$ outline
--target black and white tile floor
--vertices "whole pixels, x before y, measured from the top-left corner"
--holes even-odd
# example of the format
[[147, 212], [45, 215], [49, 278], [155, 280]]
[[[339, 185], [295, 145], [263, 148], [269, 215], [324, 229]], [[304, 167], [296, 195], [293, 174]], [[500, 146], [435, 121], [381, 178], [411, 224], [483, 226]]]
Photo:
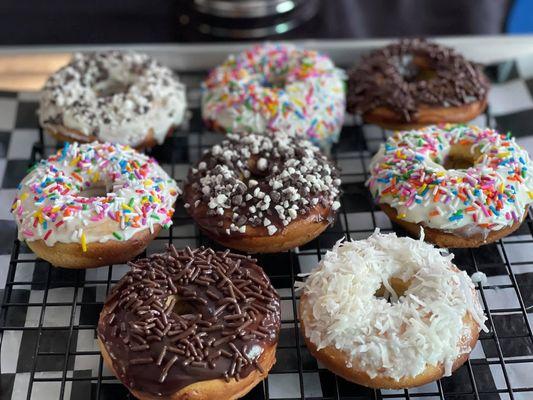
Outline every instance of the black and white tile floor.
[[[387, 133], [374, 126], [358, 126], [348, 117], [335, 155], [342, 170], [344, 192], [341, 212], [335, 224], [316, 240], [293, 252], [261, 256], [260, 261], [282, 296], [283, 327], [277, 354], [278, 361], [266, 382], [257, 386], [246, 398], [253, 399], [304, 398], [400, 398], [451, 399], [533, 399], [533, 243], [533, 223], [529, 217], [518, 232], [498, 243], [477, 249], [455, 251], [457, 264], [471, 274], [477, 270], [484, 271], [489, 280], [479, 289], [489, 318], [490, 333], [482, 335], [467, 364], [449, 378], [409, 391], [373, 391], [344, 381], [318, 365], [302, 344], [294, 318], [298, 298], [291, 289], [296, 274], [313, 269], [322, 254], [345, 233], [353, 238], [366, 238], [377, 226], [385, 230], [394, 229], [383, 213], [376, 210], [364, 185], [369, 160]], [[36, 113], [38, 93], [0, 93], [0, 272], [1, 318], [0, 398], [5, 399], [115, 399], [128, 397], [127, 391], [102, 364], [94, 332], [102, 302], [111, 284], [122, 276], [126, 266], [116, 266], [84, 271], [58, 270], [39, 260], [23, 245], [16, 241], [16, 228], [9, 211], [16, 187], [25, 174], [30, 162], [51, 152], [57, 143], [45, 136], [45, 146], [40, 146]], [[513, 134], [533, 155], [533, 57], [486, 68], [494, 83], [490, 95], [490, 116], [481, 116], [474, 122], [484, 125], [488, 123]], [[200, 118], [198, 85], [205, 71], [190, 71], [179, 74], [187, 85], [191, 114], [189, 126], [151, 152], [177, 180], [183, 179], [190, 163], [196, 160], [201, 148], [220, 140], [222, 136], [204, 132]], [[178, 202], [174, 226], [149, 246], [148, 253], [159, 251], [171, 240], [177, 247], [212, 244], [201, 236]]]

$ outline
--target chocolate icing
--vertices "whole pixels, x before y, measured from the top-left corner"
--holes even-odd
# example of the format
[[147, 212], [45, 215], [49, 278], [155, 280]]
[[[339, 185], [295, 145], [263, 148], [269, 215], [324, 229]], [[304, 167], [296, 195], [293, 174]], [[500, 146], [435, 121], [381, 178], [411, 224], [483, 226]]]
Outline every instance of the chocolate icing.
[[416, 121], [417, 111], [420, 105], [439, 107], [461, 106], [486, 99], [489, 85], [479, 66], [468, 61], [454, 50], [422, 39], [405, 39], [364, 56], [358, 66], [349, 72], [347, 106], [349, 112], [362, 115], [378, 107], [386, 107], [397, 113], [403, 122]]
[[163, 396], [168, 395], [196, 382], [214, 379], [242, 379], [256, 369], [262, 370], [257, 361], [265, 348], [277, 342], [280, 326], [280, 308], [279, 297], [261, 268], [255, 264], [255, 259], [226, 251], [216, 252], [209, 248], [189, 249], [177, 251], [172, 245], [167, 252], [129, 263], [131, 270], [118, 282], [105, 302], [104, 312], [99, 321], [97, 333], [111, 357], [117, 376], [128, 388]]
[[293, 221], [310, 217], [320, 220], [326, 219], [331, 222], [340, 204], [337, 200], [340, 193], [340, 185], [339, 172], [318, 149], [309, 142], [280, 133], [273, 136], [261, 134], [251, 134], [243, 135], [229, 134], [226, 140], [207, 151], [199, 162], [189, 170], [184, 191], [185, 206], [196, 219], [201, 219], [201, 227], [216, 235], [229, 235], [233, 236], [246, 234], [247, 227], [262, 227], [271, 235], [282, 230]]

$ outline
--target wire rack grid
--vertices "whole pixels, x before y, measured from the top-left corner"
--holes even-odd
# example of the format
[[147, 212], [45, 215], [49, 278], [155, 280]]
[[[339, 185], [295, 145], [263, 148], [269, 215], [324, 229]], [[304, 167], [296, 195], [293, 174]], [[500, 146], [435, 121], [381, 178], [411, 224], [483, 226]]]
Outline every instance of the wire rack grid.
[[[348, 118], [339, 143], [332, 151], [332, 156], [342, 169], [343, 193], [339, 213], [335, 223], [318, 238], [298, 249], [284, 253], [258, 256], [259, 261], [280, 293], [282, 304], [282, 327], [277, 355], [278, 360], [269, 377], [247, 395], [248, 399], [292, 398], [354, 399], [514, 399], [533, 398], [533, 378], [528, 386], [515, 386], [513, 371], [514, 364], [533, 368], [533, 332], [517, 276], [521, 266], [533, 264], [533, 221], [530, 214], [517, 233], [495, 244], [476, 249], [454, 251], [456, 264], [468, 272], [482, 271], [497, 278], [477, 287], [488, 319], [489, 333], [482, 333], [473, 357], [453, 375], [417, 389], [397, 391], [368, 389], [348, 382], [323, 368], [310, 355], [299, 332], [297, 314], [299, 294], [293, 289], [298, 273], [309, 271], [335, 242], [343, 236], [356, 239], [366, 238], [376, 227], [406, 235], [398, 226], [392, 226], [384, 214], [377, 209], [364, 185], [368, 175], [368, 164], [372, 154], [389, 133], [376, 127], [359, 125], [354, 119]], [[123, 265], [105, 267], [92, 271], [58, 269], [35, 257], [23, 243], [15, 240], [13, 244], [5, 292], [1, 303], [0, 332], [17, 331], [31, 339], [23, 342], [24, 350], [30, 352], [26, 367], [30, 372], [26, 391], [20, 398], [40, 398], [40, 385], [55, 385], [59, 399], [74, 398], [106, 399], [111, 398], [131, 398], [130, 394], [105, 367], [97, 346], [80, 346], [81, 337], [94, 344], [97, 319], [106, 294], [128, 268]], [[188, 125], [180, 128], [161, 146], [149, 151], [175, 179], [182, 180], [190, 163], [194, 163], [205, 149], [223, 137], [206, 131], [201, 125], [200, 110], [192, 107]], [[178, 201], [172, 227], [162, 232], [147, 249], [147, 254], [162, 250], [167, 242], [177, 247], [206, 245], [217, 248], [216, 244], [201, 234]], [[33, 147], [29, 166], [57, 149], [59, 144], [51, 143], [41, 132], [39, 140]], [[514, 244], [528, 246], [532, 258], [517, 262], [509, 261]], [[493, 294], [503, 292], [512, 299], [512, 307], [494, 305]], [[185, 78], [198, 85], [206, 71], [187, 71]], [[19, 288], [29, 288], [38, 295], [21, 298], [17, 293]], [[511, 316], [513, 330], [499, 324], [501, 316]], [[33, 323], [20, 323], [18, 315], [24, 313], [33, 315]], [[494, 120], [487, 112], [478, 122], [493, 126]], [[62, 314], [62, 321], [49, 321], [48, 315]], [[33, 264], [33, 274], [29, 277], [23, 271]], [[57, 291], [64, 293], [58, 301]], [[495, 383], [495, 373], [499, 378], [499, 384]]]

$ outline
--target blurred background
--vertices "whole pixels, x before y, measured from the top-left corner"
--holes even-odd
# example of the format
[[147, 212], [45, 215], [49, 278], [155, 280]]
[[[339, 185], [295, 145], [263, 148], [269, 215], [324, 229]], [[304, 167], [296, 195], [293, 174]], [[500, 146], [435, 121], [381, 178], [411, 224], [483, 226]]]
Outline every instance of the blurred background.
[[40, 0], [2, 0], [0, 6], [0, 45], [47, 44], [161, 43], [175, 43], [230, 40], [325, 38], [343, 39], [412, 36], [416, 35], [433, 36], [515, 33], [533, 32], [533, 0], [288, 0], [92, 0], [88, 1]]

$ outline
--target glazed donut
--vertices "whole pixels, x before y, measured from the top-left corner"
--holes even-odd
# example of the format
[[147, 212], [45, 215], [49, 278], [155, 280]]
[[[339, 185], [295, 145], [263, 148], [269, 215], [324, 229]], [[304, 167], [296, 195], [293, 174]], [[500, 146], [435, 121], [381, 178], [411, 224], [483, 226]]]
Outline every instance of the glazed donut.
[[149, 147], [162, 143], [167, 135], [183, 121], [186, 106], [185, 87], [173, 75], [172, 71], [146, 55], [130, 52], [109, 51], [93, 53], [76, 53], [68, 64], [49, 77], [42, 91], [38, 113], [40, 124], [45, 131], [62, 141], [90, 142], [95, 141], [118, 143], [138, 148]]
[[533, 167], [527, 152], [508, 135], [504, 136], [493, 130], [470, 126], [440, 125], [419, 130], [400, 132], [386, 141], [371, 161], [368, 185], [377, 203], [390, 218], [414, 235], [418, 235], [421, 225], [425, 230], [427, 240], [441, 247], [475, 247], [498, 240], [517, 229], [526, 215], [529, 204], [533, 202]]
[[365, 122], [376, 124], [389, 129], [413, 129], [428, 125], [448, 122], [453, 123], [469, 122], [486, 109], [489, 84], [480, 67], [468, 61], [452, 49], [420, 39], [406, 39], [375, 51], [364, 57], [356, 68], [349, 72], [347, 102], [348, 111], [362, 116]]
[[149, 241], [156, 237], [161, 228], [172, 225], [173, 206], [179, 190], [176, 184], [154, 160], [126, 146], [95, 142], [81, 145], [66, 143], [62, 150], [35, 165], [19, 185], [12, 209], [18, 228], [19, 239], [24, 241], [38, 256], [56, 266], [68, 268], [89, 268], [125, 262], [133, 258], [145, 249]]
[[280, 131], [307, 137], [321, 147], [328, 148], [337, 140], [344, 120], [345, 98], [343, 82], [344, 75], [327, 56], [314, 51], [300, 49], [291, 45], [266, 43], [254, 47], [235, 56], [231, 55], [223, 64], [212, 70], [203, 85], [202, 108], [202, 115], [206, 124], [213, 129], [224, 132], [275, 132]]
[[106, 300], [98, 324], [97, 333], [101, 350], [105, 363], [136, 398], [144, 400], [162, 398], [176, 400], [236, 399], [244, 395], [266, 376], [274, 363], [281, 319], [279, 297], [261, 268], [255, 264], [256, 260], [227, 251], [216, 252], [209, 248], [177, 250], [171, 246], [166, 253], [156, 255], [130, 263], [131, 269], [116, 285]]
[[307, 243], [324, 231], [333, 221], [340, 204], [338, 200], [340, 182], [338, 171], [311, 143], [279, 132], [275, 137], [267, 134], [228, 135], [221, 144], [213, 146], [190, 171], [184, 185], [184, 200], [186, 209], [205, 234], [224, 246], [248, 252], [270, 253], [284, 251]]
[[486, 319], [478, 301], [473, 283], [465, 272], [460, 272], [451, 262], [453, 255], [445, 255], [429, 244], [409, 238], [398, 238], [394, 233], [383, 235], [378, 230], [366, 240], [338, 242], [305, 281], [300, 302], [300, 320], [304, 338], [311, 353], [330, 370], [348, 380], [371, 388], [396, 389], [419, 386], [449, 375], [466, 361], [478, 338], [479, 331], [488, 329], [483, 325]]

